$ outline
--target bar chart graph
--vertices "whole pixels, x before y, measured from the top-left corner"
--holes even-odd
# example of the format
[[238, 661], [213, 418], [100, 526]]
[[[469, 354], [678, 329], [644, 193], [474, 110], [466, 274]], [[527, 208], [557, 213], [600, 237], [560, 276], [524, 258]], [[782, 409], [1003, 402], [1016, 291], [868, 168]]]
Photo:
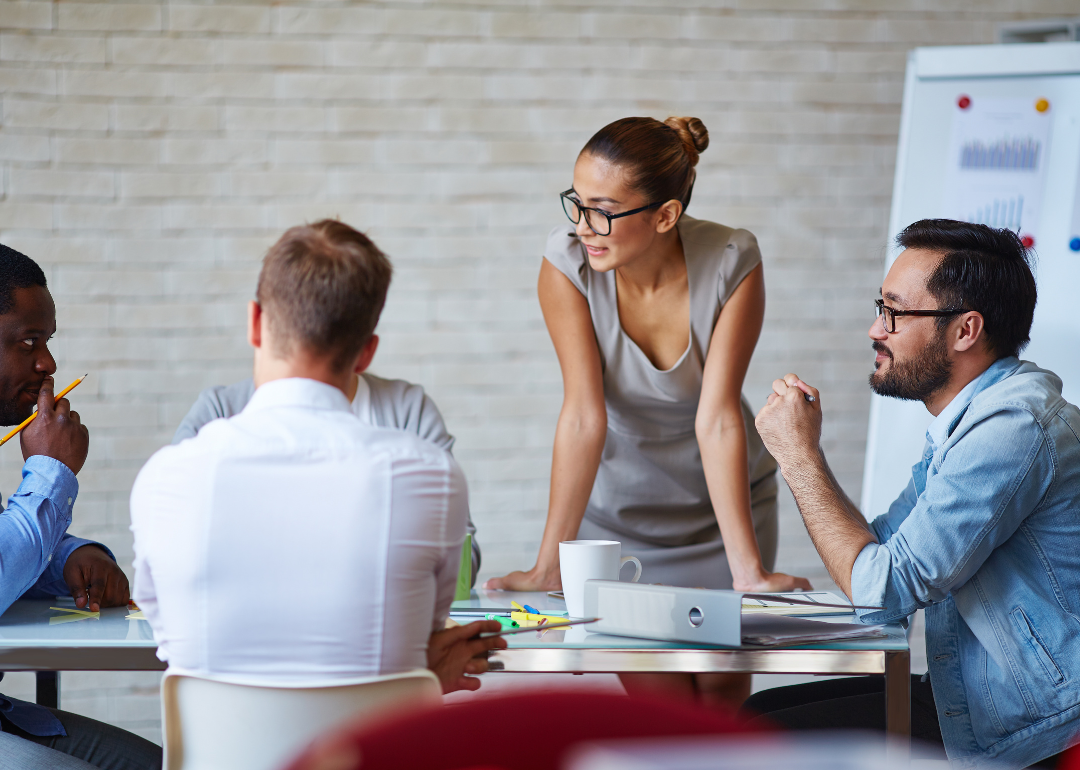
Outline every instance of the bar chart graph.
[[961, 147], [960, 168], [974, 170], [984, 169], [995, 170], [1037, 171], [1041, 149], [1041, 142], [1032, 137], [1018, 138], [1006, 138], [987, 144], [980, 140], [966, 141]]
[[1029, 98], [972, 98], [966, 108], [959, 107], [954, 110], [948, 161], [943, 171], [943, 210], [947, 217], [1014, 231], [1029, 248], [1040, 240], [1039, 228], [1047, 169], [1046, 157], [1049, 151], [1051, 122], [1047, 111], [1040, 112], [1036, 107], [1037, 100]]
[[964, 220], [972, 223], [988, 225], [997, 228], [1005, 228], [1016, 231], [1021, 228], [1023, 221], [1024, 195], [1017, 195], [1012, 197], [995, 197], [980, 203], [970, 209]]

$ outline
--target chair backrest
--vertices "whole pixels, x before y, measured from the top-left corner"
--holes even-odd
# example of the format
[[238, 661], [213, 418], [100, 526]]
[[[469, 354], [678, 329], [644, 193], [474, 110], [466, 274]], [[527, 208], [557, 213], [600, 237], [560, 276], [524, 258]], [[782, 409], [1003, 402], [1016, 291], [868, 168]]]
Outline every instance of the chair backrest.
[[166, 672], [161, 689], [166, 770], [275, 770], [301, 751], [315, 737], [346, 722], [363, 721], [365, 716], [380, 716], [396, 708], [428, 706], [441, 701], [441, 688], [436, 675], [424, 669], [356, 680], [298, 684], [294, 686], [263, 686]]
[[[763, 731], [763, 727], [750, 727], [733, 714], [689, 703], [644, 696], [632, 697], [572, 688], [465, 700], [451, 707], [409, 710], [390, 718], [347, 727], [332, 732], [287, 766], [287, 770], [395, 770], [418, 767], [427, 770], [459, 770], [463, 768], [503, 768], [507, 770], [547, 770], [564, 767], [569, 750], [581, 742], [659, 736], [697, 736]], [[604, 767], [627, 767], [633, 764], [624, 762]], [[721, 756], [714, 766], [725, 766]]]

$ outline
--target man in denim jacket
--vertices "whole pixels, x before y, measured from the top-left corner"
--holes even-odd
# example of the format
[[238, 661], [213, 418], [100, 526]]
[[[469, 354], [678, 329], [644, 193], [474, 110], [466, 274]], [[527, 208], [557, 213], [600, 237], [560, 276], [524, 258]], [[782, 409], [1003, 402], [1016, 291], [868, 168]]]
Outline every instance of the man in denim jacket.
[[[1024, 767], [1055, 755], [1080, 739], [1080, 440], [1080, 410], [1062, 398], [1060, 378], [1016, 357], [1028, 340], [1037, 292], [1024, 247], [1013, 232], [946, 220], [925, 220], [909, 226], [896, 240], [904, 249], [887, 274], [870, 336], [877, 354], [869, 385], [880, 395], [922, 401], [934, 416], [921, 461], [913, 467], [911, 482], [886, 513], [868, 524], [834, 479], [820, 449], [821, 403], [816, 390], [790, 374], [778, 381], [755, 422], [793, 492], [810, 535], [833, 579], [857, 605], [885, 607], [880, 611], [859, 611], [864, 623], [898, 622], [925, 607], [929, 681], [912, 680], [912, 730], [914, 736], [942, 743], [955, 767], [972, 767], [992, 760], [1006, 767]], [[882, 727], [884, 710], [881, 680], [876, 677], [822, 682], [758, 693], [746, 706], [795, 728]]]

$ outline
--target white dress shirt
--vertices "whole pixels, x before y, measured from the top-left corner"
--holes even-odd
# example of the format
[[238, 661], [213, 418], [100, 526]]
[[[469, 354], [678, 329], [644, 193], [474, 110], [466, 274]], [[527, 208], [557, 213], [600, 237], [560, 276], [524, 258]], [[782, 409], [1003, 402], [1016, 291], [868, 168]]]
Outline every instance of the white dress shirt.
[[161, 657], [172, 671], [228, 676], [237, 681], [321, 681], [395, 672], [425, 666], [428, 635], [444, 623], [455, 588], [468, 511], [466, 481], [450, 453], [405, 431], [374, 427], [359, 420], [341, 390], [309, 379], [284, 379], [263, 384], [238, 416], [209, 423], [195, 437], [158, 451], [141, 470], [133, 488], [130, 507], [135, 544], [134, 598], [152, 625]]

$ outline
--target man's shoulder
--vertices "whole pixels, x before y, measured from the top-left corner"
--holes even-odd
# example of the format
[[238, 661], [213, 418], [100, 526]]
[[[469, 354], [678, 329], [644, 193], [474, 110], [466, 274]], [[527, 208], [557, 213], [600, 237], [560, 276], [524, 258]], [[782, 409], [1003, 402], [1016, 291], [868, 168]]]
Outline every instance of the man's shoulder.
[[423, 386], [401, 379], [392, 379], [380, 377], [365, 371], [362, 376], [368, 384], [373, 399], [377, 399], [381, 402], [398, 406], [407, 406], [423, 402], [426, 395]]
[[199, 394], [196, 403], [205, 403], [212, 406], [217, 417], [230, 417], [241, 412], [246, 405], [251, 399], [255, 391], [254, 379], [250, 377], [229, 385], [208, 387]]
[[215, 418], [199, 428], [198, 432], [190, 437], [165, 446], [157, 450], [148, 460], [144, 468], [155, 468], [177, 462], [184, 462], [188, 458], [208, 455], [212, 447], [217, 447], [228, 444], [227, 440], [223, 440], [223, 436], [228, 432], [229, 419], [223, 419]]
[[209, 450], [210, 443], [209, 436], [213, 431], [209, 427], [193, 437], [176, 444], [167, 445], [154, 452], [139, 471], [133, 484], [131, 514], [134, 521], [143, 508], [135, 502], [162, 495], [185, 494], [187, 485], [191, 484], [193, 478], [204, 477], [215, 453]]
[[1075, 406], [1066, 401], [1062, 395], [1062, 381], [1055, 373], [1041, 368], [1030, 362], [1013, 359], [997, 362], [1007, 370], [1002, 376], [990, 385], [982, 389], [972, 398], [967, 414], [974, 418], [983, 419], [1000, 412], [1026, 412], [1033, 423], [1045, 424], [1063, 409], [1076, 410]]
[[229, 385], [208, 387], [202, 390], [176, 431], [172, 440], [174, 444], [196, 436], [204, 426], [214, 420], [231, 417], [242, 411], [254, 393], [254, 383], [252, 377]]
[[371, 408], [374, 422], [381, 427], [393, 428], [413, 434], [447, 451], [453, 451], [454, 439], [448, 431], [438, 407], [422, 386], [401, 379], [385, 379], [365, 372], [363, 376], [369, 387]]
[[433, 463], [442, 465], [453, 461], [452, 456], [448, 451], [415, 433], [394, 427], [368, 425], [357, 420], [355, 424], [350, 422], [346, 428], [355, 442], [355, 451], [361, 454], [368, 453], [383, 454], [393, 458], [409, 458], [421, 461], [426, 464]]

